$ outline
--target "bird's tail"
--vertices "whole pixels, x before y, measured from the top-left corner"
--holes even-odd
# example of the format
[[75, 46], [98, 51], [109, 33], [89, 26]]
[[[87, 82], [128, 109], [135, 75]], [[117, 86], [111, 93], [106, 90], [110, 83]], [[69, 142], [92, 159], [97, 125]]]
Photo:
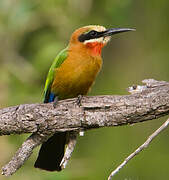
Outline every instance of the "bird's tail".
[[42, 145], [40, 149], [38, 157], [34, 165], [35, 168], [39, 168], [44, 170], [53, 171], [61, 171], [62, 169], [60, 165], [61, 162], [64, 155], [66, 141], [66, 137], [67, 133], [65, 132], [58, 132], [60, 133], [56, 133], [51, 137], [44, 143]]

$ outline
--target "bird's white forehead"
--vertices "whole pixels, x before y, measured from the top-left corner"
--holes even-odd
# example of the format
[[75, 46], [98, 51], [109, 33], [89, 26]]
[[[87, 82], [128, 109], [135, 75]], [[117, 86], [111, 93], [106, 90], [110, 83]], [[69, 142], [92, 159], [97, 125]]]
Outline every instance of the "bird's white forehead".
[[97, 25], [88, 25], [90, 26], [85, 26], [92, 30], [93, 30], [100, 32], [105, 31], [107, 29], [105, 27]]

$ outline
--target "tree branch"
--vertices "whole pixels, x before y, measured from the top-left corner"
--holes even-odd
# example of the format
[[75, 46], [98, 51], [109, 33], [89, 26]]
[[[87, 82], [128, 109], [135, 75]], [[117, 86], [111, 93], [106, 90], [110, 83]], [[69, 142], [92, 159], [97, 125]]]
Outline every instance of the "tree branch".
[[33, 149], [42, 143], [46, 140], [47, 140], [47, 138], [39, 135], [37, 134], [32, 134], [22, 145], [18, 150], [9, 163], [2, 168], [2, 175], [6, 175], [7, 176], [11, 175], [19, 169], [30, 156], [32, 153]]
[[[127, 89], [132, 95], [116, 96], [105, 96], [83, 97], [81, 101], [81, 106], [77, 105], [77, 99], [67, 99], [59, 102], [55, 109], [52, 104], [27, 104], [5, 108], [0, 110], [0, 135], [5, 135], [27, 133], [34, 133], [31, 137], [26, 140], [9, 163], [3, 168], [2, 173], [5, 175], [11, 175], [24, 163], [31, 154], [33, 149], [38, 145], [42, 143], [56, 132], [71, 131], [80, 131], [102, 127], [126, 125], [158, 118], [165, 115], [169, 114], [169, 83], [164, 81], [157, 81], [151, 79], [142, 81], [147, 85], [141, 86], [133, 86]], [[66, 159], [70, 158], [71, 153], [67, 153], [70, 154]], [[73, 143], [72, 147], [76, 144], [72, 142], [69, 144]]]
[[166, 121], [160, 126], [161, 127], [157, 129], [154, 133], [150, 135], [144, 143], [140, 146], [132, 153], [118, 166], [115, 170], [111, 172], [110, 177], [109, 175], [108, 180], [111, 180], [113, 176], [119, 172], [121, 168], [122, 168], [133, 158], [139, 153], [143, 150], [148, 147], [152, 140], [161, 132], [168, 127], [169, 123], [169, 119]]

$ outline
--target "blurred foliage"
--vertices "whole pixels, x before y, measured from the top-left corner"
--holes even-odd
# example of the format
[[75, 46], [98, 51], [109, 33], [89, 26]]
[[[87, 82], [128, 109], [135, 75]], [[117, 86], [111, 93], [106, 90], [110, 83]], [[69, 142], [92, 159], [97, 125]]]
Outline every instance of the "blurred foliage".
[[[103, 68], [95, 83], [90, 95], [105, 94], [126, 94], [126, 88], [133, 84], [139, 84], [144, 78], [153, 78], [159, 80], [169, 80], [169, 25], [168, 21], [169, 17], [169, 0], [151, 0], [147, 1], [129, 0], [122, 1], [118, 0], [87, 0], [83, 1], [77, 0], [50, 0], [46, 1], [36, 0], [0, 0], [0, 75], [0, 107], [4, 107], [18, 104], [40, 102], [42, 101], [42, 92], [47, 72], [56, 54], [65, 47], [71, 34], [75, 29], [85, 25], [94, 24], [99, 24], [108, 27], [132, 27], [137, 28], [136, 32], [127, 33], [114, 36], [109, 44], [103, 51], [103, 55], [104, 63]], [[51, 173], [32, 168], [37, 155], [37, 150], [19, 171], [13, 176], [7, 179], [15, 180], [28, 180], [32, 179], [41, 180], [52, 180], [56, 179], [71, 180], [86, 180], [105, 179], [113, 168], [114, 168], [130, 153], [139, 145], [156, 129], [161, 125], [165, 118], [159, 120], [151, 121], [130, 126], [111, 128], [105, 128], [86, 132], [84, 137], [79, 138], [73, 157], [65, 170], [59, 173], [55, 172]], [[149, 148], [138, 156], [123, 169], [114, 179], [134, 180], [138, 180], [142, 179], [147, 180], [151, 179], [156, 180], [169, 178], [168, 164], [169, 160], [168, 129], [155, 140]], [[9, 160], [16, 150], [27, 136], [16, 136], [8, 137], [1, 137], [0, 144], [0, 167]], [[6, 179], [0, 175], [0, 179]]]

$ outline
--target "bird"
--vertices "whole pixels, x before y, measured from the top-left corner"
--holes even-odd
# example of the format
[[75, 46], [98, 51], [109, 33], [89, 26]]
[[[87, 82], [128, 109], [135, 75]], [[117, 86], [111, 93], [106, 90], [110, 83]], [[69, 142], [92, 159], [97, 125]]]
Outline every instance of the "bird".
[[[102, 65], [102, 60], [101, 53], [102, 49], [110, 40], [112, 35], [124, 32], [133, 31], [136, 29], [128, 28], [110, 28], [106, 29], [105, 27], [98, 25], [89, 25], [77, 29], [73, 33], [70, 38], [68, 46], [59, 53], [54, 60], [50, 68], [47, 76], [45, 85], [44, 90], [44, 103], [49, 103], [53, 102], [56, 106], [58, 101], [63, 99], [72, 98], [80, 96], [87, 95], [98, 74], [101, 69]], [[61, 162], [64, 156], [66, 143], [67, 143], [68, 132], [57, 132], [45, 142], [42, 145], [39, 152], [38, 157], [34, 165], [35, 168], [39, 168], [43, 170], [52, 171], [61, 171], [62, 169]]]

